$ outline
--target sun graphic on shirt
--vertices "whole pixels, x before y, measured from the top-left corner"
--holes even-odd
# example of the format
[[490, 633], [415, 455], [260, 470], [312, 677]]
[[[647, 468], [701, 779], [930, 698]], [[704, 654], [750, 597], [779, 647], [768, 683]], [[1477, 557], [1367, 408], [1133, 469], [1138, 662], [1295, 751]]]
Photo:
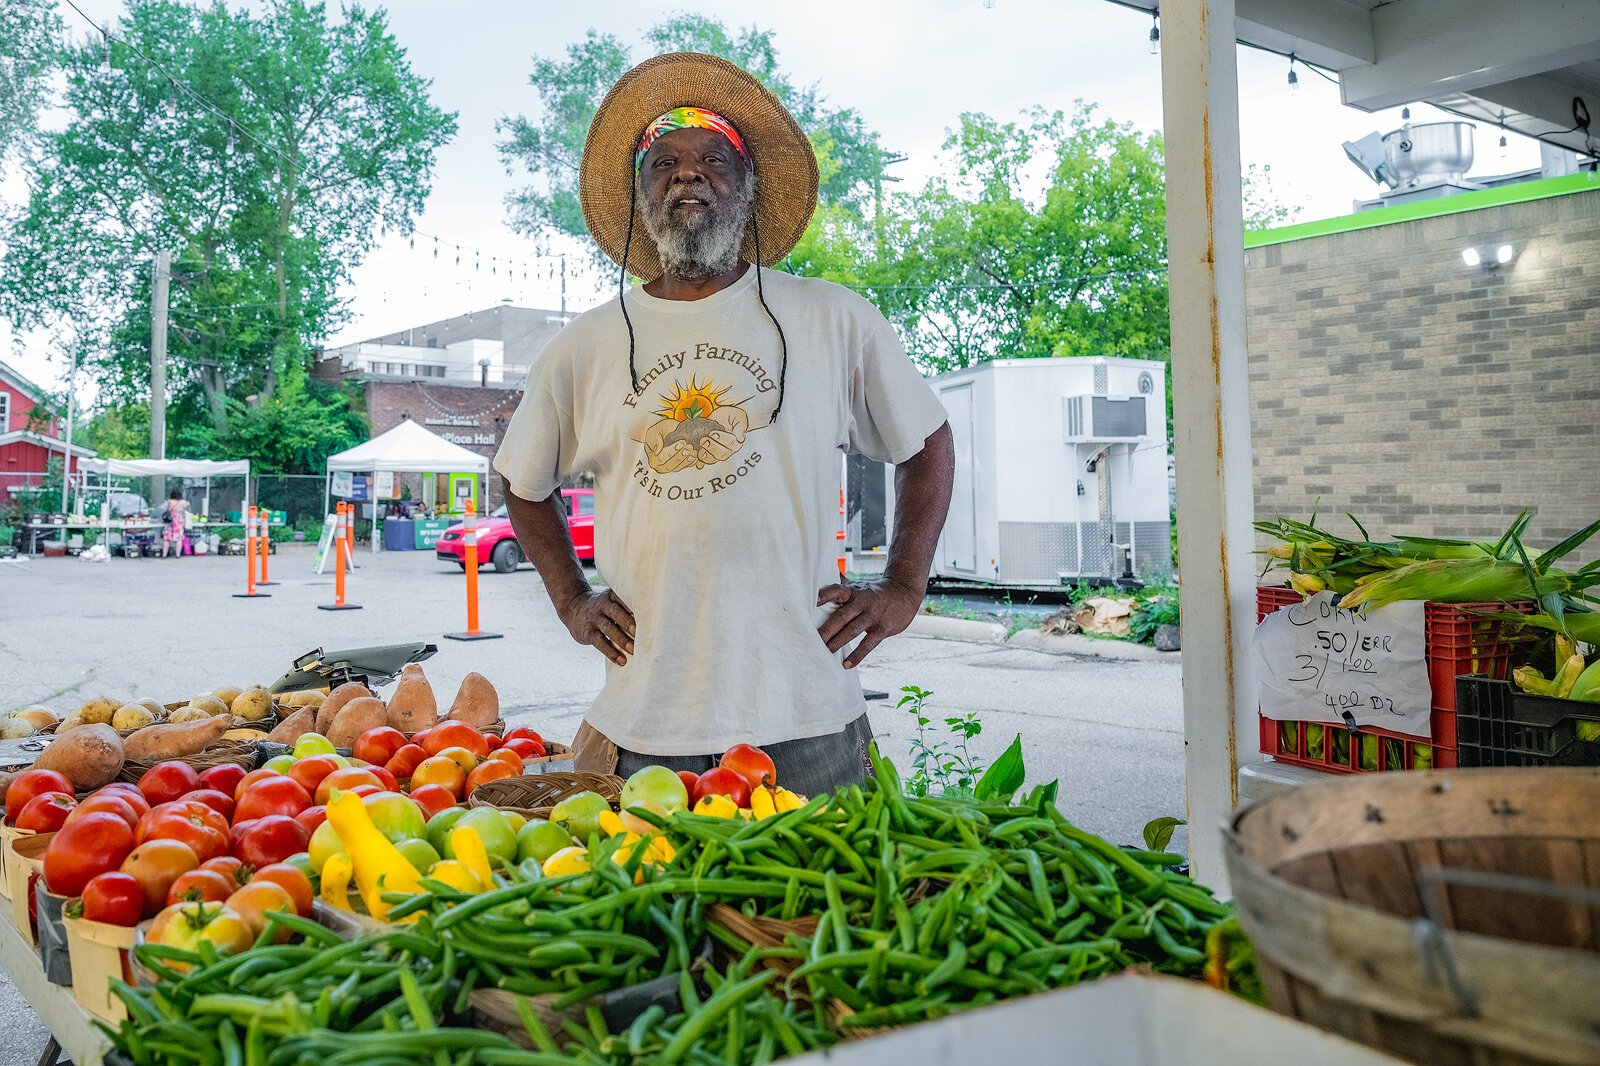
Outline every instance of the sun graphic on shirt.
[[662, 397], [659, 416], [680, 422], [706, 418], [719, 408], [725, 406], [721, 401], [730, 389], [725, 386], [718, 389], [711, 381], [701, 385], [694, 377], [687, 388], [680, 382], [675, 382], [672, 393]]

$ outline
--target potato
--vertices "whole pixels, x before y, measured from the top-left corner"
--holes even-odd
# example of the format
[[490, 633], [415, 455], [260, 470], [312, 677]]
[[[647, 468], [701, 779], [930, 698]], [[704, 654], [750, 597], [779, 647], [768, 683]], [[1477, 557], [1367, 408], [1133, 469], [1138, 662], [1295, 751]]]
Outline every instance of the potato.
[[281, 705], [294, 708], [305, 707], [317, 708], [327, 697], [327, 693], [320, 690], [308, 690], [287, 693], [278, 697], [278, 701]]
[[140, 704], [128, 704], [118, 709], [110, 723], [114, 729], [125, 731], [138, 729], [152, 724], [157, 720], [147, 707]]
[[190, 701], [190, 705], [201, 708], [211, 715], [227, 715], [231, 713], [230, 707], [220, 699], [207, 693]]
[[339, 686], [323, 701], [317, 707], [315, 719], [316, 731], [326, 735], [339, 709], [355, 698], [373, 697], [373, 693], [364, 685], [355, 682], [351, 682]]
[[313, 731], [315, 723], [315, 712], [313, 708], [306, 707], [295, 711], [277, 725], [266, 737], [269, 742], [293, 746], [302, 734]]
[[231, 710], [234, 715], [247, 721], [259, 721], [269, 716], [273, 710], [273, 698], [265, 688], [254, 686], [240, 692], [232, 702]]
[[83, 725], [56, 739], [39, 755], [34, 764], [36, 768], [55, 770], [65, 775], [79, 791], [93, 790], [111, 782], [121, 771], [125, 757], [125, 743], [109, 725], [101, 723]]
[[79, 713], [75, 711], [59, 721], [54, 731], [58, 734], [64, 733], [83, 726], [87, 724]]
[[[213, 690], [208, 694], [214, 696], [223, 702], [231, 706], [241, 693], [247, 689], [243, 686], [224, 686]], [[260, 686], [249, 686], [254, 689]]]
[[497, 691], [484, 675], [473, 672], [467, 674], [463, 679], [447, 716], [450, 719], [461, 721], [481, 729], [491, 726], [499, 719], [499, 703]]
[[215, 744], [233, 725], [232, 715], [223, 714], [199, 721], [153, 725], [145, 727], [127, 738], [124, 747], [126, 758], [135, 762], [152, 763], [179, 758], [198, 753]]
[[123, 705], [123, 700], [106, 697], [98, 697], [87, 702], [78, 709], [77, 713], [84, 722], [92, 724], [108, 724], [117, 709]]
[[357, 737], [368, 730], [384, 726], [388, 721], [388, 714], [382, 700], [375, 697], [357, 697], [340, 709], [326, 734], [329, 741], [339, 748], [350, 748]]
[[57, 723], [57, 716], [47, 708], [35, 705], [16, 712], [13, 716], [28, 721], [37, 732], [52, 729]]
[[419, 664], [412, 663], [403, 669], [394, 693], [388, 703], [388, 724], [404, 733], [409, 734], [430, 728], [438, 722], [437, 702], [434, 693]]
[[21, 717], [12, 716], [0, 718], [0, 740], [10, 740], [21, 739], [32, 735], [37, 731], [33, 724]]
[[213, 717], [206, 709], [188, 705], [171, 712], [167, 719], [169, 723], [184, 723]]
[[159, 701], [151, 697], [142, 697], [129, 702], [144, 706], [152, 712], [158, 719], [165, 716], [167, 712], [166, 706]]

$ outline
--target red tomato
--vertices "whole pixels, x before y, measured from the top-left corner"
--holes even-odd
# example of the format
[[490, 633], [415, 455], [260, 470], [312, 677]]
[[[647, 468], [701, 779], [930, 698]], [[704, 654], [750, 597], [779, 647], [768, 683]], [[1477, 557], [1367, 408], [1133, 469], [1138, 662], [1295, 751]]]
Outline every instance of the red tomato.
[[518, 739], [532, 740], [544, 747], [544, 740], [538, 732], [528, 727], [517, 727], [505, 733], [504, 738], [507, 742]]
[[61, 828], [77, 805], [76, 800], [70, 795], [54, 792], [38, 794], [28, 801], [12, 824], [17, 829], [32, 832], [53, 832]]
[[326, 805], [315, 805], [295, 816], [296, 820], [310, 833], [314, 832], [326, 819]]
[[708, 795], [722, 795], [732, 799], [741, 808], [750, 806], [751, 787], [746, 779], [727, 767], [719, 766], [706, 771], [699, 775], [690, 791], [690, 804], [695, 804]]
[[515, 738], [505, 742], [503, 746], [498, 750], [514, 752], [525, 761], [530, 759], [543, 757], [545, 753], [543, 746], [525, 738]]
[[318, 786], [323, 779], [342, 767], [340, 762], [334, 755], [317, 755], [300, 759], [291, 767], [287, 776], [301, 786], [309, 794], [314, 794]]
[[385, 765], [386, 769], [398, 779], [403, 780], [409, 778], [421, 762], [428, 758], [427, 752], [417, 744], [411, 743], [398, 750]]
[[402, 747], [407, 743], [405, 736], [399, 730], [386, 726], [382, 726], [367, 731], [358, 736], [353, 743], [352, 752], [354, 757], [375, 765], [384, 765]]
[[242, 860], [231, 855], [213, 857], [200, 865], [200, 869], [218, 872], [237, 884], [246, 883], [249, 879], [248, 873], [240, 873], [246, 869]]
[[269, 815], [284, 815], [291, 819], [312, 805], [311, 797], [305, 788], [290, 778], [280, 775], [274, 778], [264, 778], [246, 786], [243, 796], [238, 801], [234, 816], [235, 823], [254, 820]]
[[764, 751], [749, 744], [737, 744], [728, 750], [720, 759], [720, 766], [731, 770], [746, 780], [751, 789], [764, 785], [772, 786], [776, 783], [775, 768], [772, 760]]
[[75, 786], [66, 776], [56, 771], [44, 769], [31, 769], [18, 774], [11, 782], [5, 792], [5, 817], [8, 825], [14, 826], [24, 806], [36, 796], [53, 792], [75, 797]]
[[361, 797], [365, 797], [389, 790], [386, 790], [380, 785], [368, 783], [359, 783], [344, 790]]
[[83, 918], [89, 921], [100, 922], [132, 928], [137, 925], [142, 916], [145, 899], [143, 888], [137, 879], [118, 870], [97, 875], [88, 882], [82, 893]]
[[188, 801], [200, 803], [214, 810], [226, 820], [231, 820], [235, 809], [235, 803], [230, 794], [214, 789], [201, 788], [191, 791], [183, 798]]
[[233, 854], [249, 865], [259, 867], [282, 862], [290, 856], [307, 849], [311, 834], [290, 815], [273, 814], [239, 824]]
[[146, 917], [152, 917], [161, 910], [173, 885], [180, 876], [198, 868], [199, 860], [192, 849], [180, 841], [160, 838], [149, 840], [137, 846], [124, 860], [120, 868], [122, 872], [134, 877], [140, 884], [144, 893], [144, 912]]
[[510, 763], [503, 760], [490, 758], [483, 762], [467, 775], [464, 786], [465, 795], [470, 796], [476, 788], [491, 781], [518, 776], [520, 772], [520, 767], [513, 767]]
[[297, 911], [302, 916], [311, 916], [313, 908], [313, 893], [310, 881], [304, 871], [287, 863], [278, 863], [264, 866], [256, 871], [250, 883], [268, 882], [276, 884], [285, 890], [293, 901]]
[[246, 771], [243, 766], [232, 762], [215, 766], [203, 771], [199, 774], [197, 787], [204, 789], [214, 789], [233, 796], [240, 780], [246, 776]]
[[167, 901], [168, 906], [183, 902], [222, 902], [237, 888], [237, 882], [215, 870], [197, 869], [180, 875], [174, 882], [168, 892]]
[[181, 800], [159, 806], [139, 821], [138, 843], [153, 839], [176, 840], [188, 845], [201, 862], [227, 852], [228, 822], [213, 809], [202, 803]]
[[480, 760], [486, 757], [489, 749], [483, 733], [465, 722], [444, 721], [427, 731], [426, 740], [420, 744], [429, 755], [438, 755], [447, 748], [461, 747], [472, 753], [475, 758]]
[[427, 737], [431, 731], [430, 729], [424, 729], [410, 736], [408, 743], [419, 746], [423, 745]]
[[491, 751], [487, 761], [505, 761], [520, 775], [524, 767], [523, 757], [513, 749], [501, 747]]
[[399, 785], [395, 775], [381, 765], [372, 765], [365, 768], [370, 774], [377, 778], [384, 791], [399, 791]]
[[140, 813], [127, 797], [119, 793], [108, 793], [103, 790], [99, 790], [78, 803], [67, 819], [68, 823], [92, 813], [111, 813], [126, 821], [131, 829], [137, 825], [141, 817]]
[[369, 769], [353, 767], [338, 770], [322, 780], [316, 792], [315, 803], [326, 804], [333, 789], [350, 790], [354, 785], [369, 784], [381, 787], [381, 782]]
[[698, 777], [693, 771], [685, 770], [675, 771], [684, 784], [687, 791], [692, 800]]
[[499, 735], [491, 732], [484, 732], [485, 739], [491, 752], [497, 750], [503, 746], [504, 742], [503, 738]]
[[198, 773], [185, 762], [170, 760], [155, 765], [139, 778], [138, 787], [152, 806], [178, 799], [198, 787]]
[[[253, 881], [237, 890], [226, 900], [226, 906], [238, 913], [250, 929], [253, 942], [264, 931], [271, 913], [298, 913], [297, 903], [284, 887], [269, 880]], [[273, 942], [278, 943], [286, 942], [291, 937], [291, 931], [280, 925]]]
[[136, 843], [133, 830], [126, 820], [112, 812], [95, 811], [72, 820], [54, 835], [46, 848], [44, 858], [44, 879], [49, 892], [65, 896], [79, 896], [92, 877], [116, 869], [133, 849]]
[[409, 796], [422, 807], [426, 817], [431, 817], [441, 811], [457, 805], [457, 797], [451, 790], [440, 784], [426, 784], [416, 787]]
[[267, 780], [284, 775], [275, 770], [264, 768], [249, 771], [235, 787], [233, 792], [236, 804], [243, 798], [245, 790], [258, 781]]

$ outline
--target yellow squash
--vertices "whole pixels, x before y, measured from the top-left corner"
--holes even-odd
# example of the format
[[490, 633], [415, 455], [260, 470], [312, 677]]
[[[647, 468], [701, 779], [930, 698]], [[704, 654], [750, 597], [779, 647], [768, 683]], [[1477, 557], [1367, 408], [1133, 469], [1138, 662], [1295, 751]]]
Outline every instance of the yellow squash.
[[356, 883], [369, 913], [378, 920], [385, 920], [390, 908], [382, 899], [384, 893], [417, 893], [421, 891], [420, 876], [415, 868], [374, 825], [364, 806], [360, 796], [347, 792], [341, 794], [327, 805], [327, 819], [332, 824], [353, 864]]

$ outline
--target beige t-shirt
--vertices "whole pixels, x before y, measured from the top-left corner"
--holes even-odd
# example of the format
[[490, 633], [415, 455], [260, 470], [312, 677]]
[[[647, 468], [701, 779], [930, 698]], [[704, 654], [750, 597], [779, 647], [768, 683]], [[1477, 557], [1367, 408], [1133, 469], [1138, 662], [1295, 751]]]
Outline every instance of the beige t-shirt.
[[826, 614], [816, 603], [818, 589], [837, 580], [841, 454], [851, 450], [892, 464], [908, 460], [946, 420], [945, 409], [905, 354], [891, 326], [869, 302], [839, 285], [762, 270], [765, 299], [787, 337], [788, 361], [781, 411], [774, 422], [782, 372], [778, 331], [759, 303], [754, 268], [731, 286], [702, 300], [669, 302], [633, 288], [625, 297], [636, 340], [637, 394], [630, 384], [627, 329], [616, 299], [575, 319], [551, 342], [534, 369], [493, 464], [517, 496], [537, 502], [554, 493], [563, 477], [584, 471], [594, 475], [596, 567], [638, 622], [634, 654], [623, 668], [607, 661], [606, 681], [587, 720], [625, 750], [661, 756], [715, 754], [738, 742], [765, 744], [836, 733], [865, 710], [860, 684], [816, 633]]

